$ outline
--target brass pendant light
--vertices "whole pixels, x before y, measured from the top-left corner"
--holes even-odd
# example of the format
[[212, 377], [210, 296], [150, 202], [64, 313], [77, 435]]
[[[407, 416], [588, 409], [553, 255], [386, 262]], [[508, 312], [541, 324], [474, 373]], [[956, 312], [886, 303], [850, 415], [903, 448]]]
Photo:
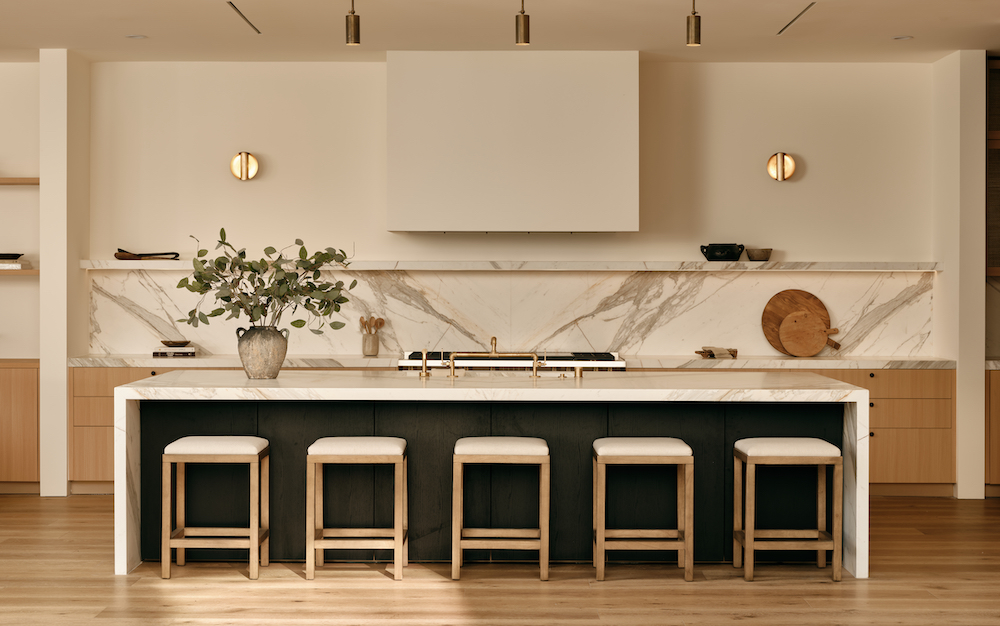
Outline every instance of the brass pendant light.
[[354, 0], [351, 0], [351, 10], [346, 16], [346, 44], [350, 46], [360, 45], [360, 19], [359, 15], [355, 14], [354, 5]]
[[687, 18], [687, 46], [692, 47], [700, 46], [700, 24], [701, 16], [697, 14], [695, 7], [695, 0], [692, 0], [692, 13]]
[[529, 20], [529, 16], [525, 14], [524, 5], [524, 0], [522, 0], [520, 13], [516, 15], [516, 34], [515, 45], [530, 45]]

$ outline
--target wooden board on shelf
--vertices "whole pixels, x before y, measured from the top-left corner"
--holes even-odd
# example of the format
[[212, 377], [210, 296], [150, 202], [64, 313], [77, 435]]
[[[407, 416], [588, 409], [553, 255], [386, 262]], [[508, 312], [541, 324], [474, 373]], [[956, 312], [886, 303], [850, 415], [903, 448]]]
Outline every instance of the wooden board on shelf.
[[0, 270], [0, 275], [39, 275], [39, 269], [22, 269], [20, 270]]
[[0, 185], [39, 185], [41, 180], [37, 177], [23, 177], [17, 178], [5, 177], [7, 178], [0, 177]]

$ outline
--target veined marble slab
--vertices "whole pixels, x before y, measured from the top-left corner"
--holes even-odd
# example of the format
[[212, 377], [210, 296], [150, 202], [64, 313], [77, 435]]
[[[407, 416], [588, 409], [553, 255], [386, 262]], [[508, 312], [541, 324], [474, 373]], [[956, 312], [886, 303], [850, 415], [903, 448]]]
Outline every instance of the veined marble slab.
[[[893, 357], [925, 358], [934, 356], [932, 325], [934, 273], [881, 272], [609, 271], [409, 271], [353, 270], [327, 273], [327, 279], [359, 280], [342, 311], [333, 318], [346, 323], [346, 328], [318, 335], [292, 328], [287, 355], [361, 355], [361, 339], [358, 318], [374, 316], [386, 319], [379, 333], [380, 355], [400, 355], [405, 350], [485, 351], [495, 335], [500, 351], [613, 351], [622, 354], [693, 355], [706, 345], [737, 348], [741, 354], [782, 356], [769, 345], [761, 329], [761, 313], [768, 300], [780, 290], [800, 289], [813, 293], [827, 306], [841, 351], [824, 348], [820, 355], [850, 358]], [[175, 287], [187, 271], [149, 271], [138, 269], [127, 271], [88, 271], [91, 285], [90, 354], [148, 354], [164, 340], [190, 339], [203, 356], [236, 353], [236, 331], [247, 319], [224, 321], [221, 317], [195, 328], [179, 321], [199, 302], [199, 295]], [[285, 325], [299, 316], [286, 314]]]
[[115, 388], [115, 573], [123, 576], [139, 564], [140, 492], [140, 400], [283, 400], [509, 401], [562, 402], [836, 402], [844, 405], [844, 567], [857, 578], [868, 578], [869, 391], [812, 373], [790, 372], [681, 372], [588, 373], [583, 379], [472, 374], [456, 378], [441, 376], [421, 378], [414, 372], [282, 372], [276, 380], [250, 380], [240, 371], [175, 371]]
[[[202, 368], [242, 368], [241, 360], [237, 354], [185, 357], [153, 357], [148, 354], [140, 355], [91, 355], [68, 358], [68, 367], [120, 367]], [[282, 368], [397, 368], [398, 358], [393, 357], [365, 357], [354, 355], [298, 355], [285, 358]]]

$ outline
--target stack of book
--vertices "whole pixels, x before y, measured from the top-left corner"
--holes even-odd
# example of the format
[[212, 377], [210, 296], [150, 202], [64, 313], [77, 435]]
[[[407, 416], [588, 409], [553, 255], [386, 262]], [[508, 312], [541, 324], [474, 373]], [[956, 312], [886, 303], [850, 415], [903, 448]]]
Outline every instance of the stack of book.
[[14, 270], [31, 269], [31, 265], [29, 261], [25, 260], [20, 260], [0, 259], [0, 270]]
[[196, 349], [194, 346], [174, 347], [161, 346], [154, 347], [152, 355], [154, 357], [196, 357]]

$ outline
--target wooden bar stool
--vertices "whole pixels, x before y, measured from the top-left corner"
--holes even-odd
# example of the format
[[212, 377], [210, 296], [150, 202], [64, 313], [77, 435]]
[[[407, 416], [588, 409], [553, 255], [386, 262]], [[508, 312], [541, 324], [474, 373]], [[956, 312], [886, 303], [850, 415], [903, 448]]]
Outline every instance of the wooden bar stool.
[[[452, 579], [459, 580], [464, 549], [476, 549], [539, 550], [540, 580], [548, 580], [549, 570], [550, 455], [546, 441], [540, 438], [520, 437], [469, 437], [460, 439], [455, 443], [454, 458], [452, 536]], [[530, 529], [464, 528], [464, 468], [465, 464], [514, 464], [539, 466], [539, 527]]]
[[[605, 580], [606, 550], [676, 550], [678, 554], [678, 566], [684, 568], [685, 581], [693, 581], [693, 551], [694, 459], [691, 447], [680, 439], [664, 437], [613, 437], [597, 439], [593, 444], [594, 534], [594, 564], [597, 569], [597, 581]], [[608, 465], [675, 465], [677, 469], [677, 529], [607, 529], [606, 524], [606, 509], [607, 491], [606, 474]]]
[[[249, 578], [255, 580], [259, 578], [259, 565], [267, 566], [269, 562], [269, 442], [263, 438], [252, 436], [187, 436], [179, 439], [166, 446], [162, 458], [161, 519], [161, 577], [168, 580], [171, 574], [171, 549], [176, 548], [177, 566], [185, 565], [185, 548], [216, 548], [249, 549]], [[233, 528], [193, 527], [186, 526], [185, 517], [186, 466], [190, 463], [209, 464], [249, 464], [250, 526]], [[176, 463], [176, 529], [172, 529], [171, 466]]]
[[[306, 579], [314, 579], [316, 565], [323, 565], [323, 549], [393, 549], [394, 563], [394, 580], [402, 580], [403, 567], [408, 564], [407, 505], [407, 456], [405, 439], [390, 437], [325, 437], [315, 441], [307, 450], [306, 485]], [[390, 464], [394, 466], [394, 521], [392, 528], [326, 528], [323, 521], [323, 468], [324, 464]]]
[[[745, 581], [753, 581], [754, 558], [756, 550], [817, 550], [817, 567], [825, 567], [827, 550], [833, 550], [832, 575], [834, 581], [840, 581], [842, 573], [843, 461], [840, 449], [831, 443], [815, 438], [777, 437], [739, 439], [734, 446], [734, 502], [733, 565], [738, 568], [745, 559], [744, 576]], [[772, 530], [756, 529], [756, 465], [817, 465], [817, 523], [815, 529], [776, 529]], [[833, 534], [826, 529], [826, 468], [833, 465]], [[743, 502], [743, 464], [746, 464], [745, 517]]]

